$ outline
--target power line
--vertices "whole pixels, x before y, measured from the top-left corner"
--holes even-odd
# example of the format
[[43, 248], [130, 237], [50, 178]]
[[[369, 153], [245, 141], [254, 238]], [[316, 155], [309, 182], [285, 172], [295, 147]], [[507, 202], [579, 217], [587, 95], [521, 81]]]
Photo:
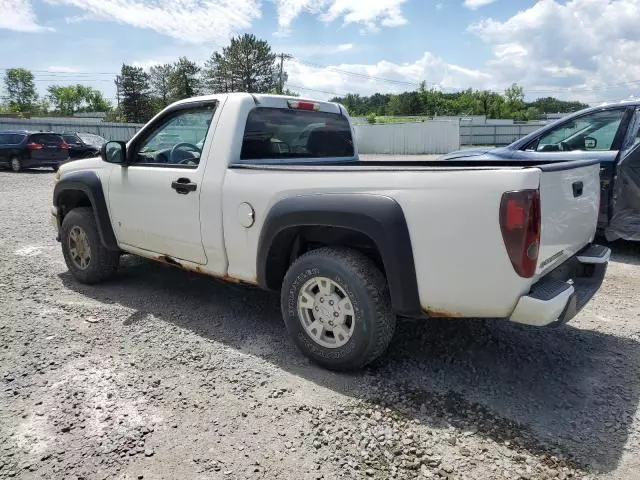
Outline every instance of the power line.
[[310, 91], [315, 92], [328, 94], [333, 95], [337, 97], [344, 97], [348, 94], [343, 93], [339, 93], [334, 91], [330, 91], [324, 90], [305, 87], [288, 84], [289, 87], [296, 90]]
[[[330, 67], [321, 65], [295, 58], [297, 62], [314, 68], [318, 68], [336, 72], [337, 73], [341, 73], [347, 75], [354, 76], [362, 78], [371, 79], [391, 83], [406, 85], [416, 87], [420, 85], [420, 82], [414, 82], [398, 80], [380, 77], [367, 74], [360, 73], [344, 70], [334, 67]], [[428, 84], [436, 85], [435, 83], [431, 82], [425, 82]]]

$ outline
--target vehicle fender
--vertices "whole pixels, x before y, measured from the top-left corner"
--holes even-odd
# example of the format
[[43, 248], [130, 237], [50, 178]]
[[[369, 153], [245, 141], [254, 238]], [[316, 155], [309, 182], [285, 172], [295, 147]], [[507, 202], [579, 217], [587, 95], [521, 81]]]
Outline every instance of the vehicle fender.
[[62, 215], [66, 213], [61, 207], [62, 200], [64, 196], [65, 192], [74, 191], [82, 192], [90, 201], [94, 214], [101, 241], [105, 248], [112, 250], [119, 250], [116, 238], [111, 224], [106, 201], [101, 181], [95, 172], [91, 171], [76, 171], [64, 175], [55, 185], [53, 197], [53, 203], [62, 213], [57, 220], [62, 224]]
[[421, 309], [411, 240], [405, 216], [401, 207], [395, 200], [387, 196], [371, 194], [313, 194], [286, 198], [277, 202], [268, 212], [260, 235], [257, 256], [257, 271], [258, 283], [264, 288], [273, 290], [280, 287], [281, 278], [275, 279], [268, 271], [268, 265], [273, 261], [279, 262], [288, 261], [288, 252], [282, 252], [283, 245], [277, 245], [279, 234], [292, 228], [309, 226], [338, 227], [355, 231], [363, 234], [370, 238], [376, 246], [383, 262], [394, 310], [400, 315], [416, 317], [421, 315]]

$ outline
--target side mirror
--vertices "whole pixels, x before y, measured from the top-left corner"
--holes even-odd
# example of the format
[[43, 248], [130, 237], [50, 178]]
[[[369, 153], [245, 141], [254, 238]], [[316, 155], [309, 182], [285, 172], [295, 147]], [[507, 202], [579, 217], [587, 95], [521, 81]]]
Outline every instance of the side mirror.
[[588, 136], [584, 138], [584, 148], [587, 150], [592, 150], [596, 148], [597, 146], [597, 140], [596, 138]]
[[100, 152], [100, 155], [103, 161], [114, 164], [125, 165], [126, 163], [126, 143], [117, 141], [109, 141], [102, 145]]

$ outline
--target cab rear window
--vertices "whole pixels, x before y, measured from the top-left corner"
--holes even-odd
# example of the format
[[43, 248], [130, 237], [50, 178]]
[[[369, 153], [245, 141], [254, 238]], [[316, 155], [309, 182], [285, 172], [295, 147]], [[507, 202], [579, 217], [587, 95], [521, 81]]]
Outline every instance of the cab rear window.
[[345, 116], [326, 112], [258, 107], [251, 111], [248, 117], [244, 133], [240, 160], [257, 161], [264, 160], [264, 164], [272, 161], [285, 160], [289, 162], [296, 159], [312, 158], [342, 158], [354, 156], [354, 147], [349, 122]]

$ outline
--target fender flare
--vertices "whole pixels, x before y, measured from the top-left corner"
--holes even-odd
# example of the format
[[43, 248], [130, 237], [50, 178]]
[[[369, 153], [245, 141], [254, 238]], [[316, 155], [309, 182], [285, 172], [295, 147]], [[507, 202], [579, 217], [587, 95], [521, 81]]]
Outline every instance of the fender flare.
[[276, 245], [279, 234], [292, 228], [310, 226], [337, 227], [352, 230], [363, 234], [370, 238], [376, 246], [382, 259], [390, 291], [393, 308], [397, 314], [410, 317], [417, 317], [422, 315], [411, 240], [405, 216], [401, 207], [395, 200], [387, 196], [371, 194], [313, 194], [286, 198], [277, 202], [270, 210], [265, 220], [259, 239], [257, 257], [257, 279], [262, 288], [276, 291], [280, 286], [268, 271], [269, 262], [282, 262], [289, 258], [290, 251], [284, 252]]
[[[91, 203], [100, 237], [102, 245], [109, 250], [119, 250], [117, 240], [114, 233], [109, 215], [105, 197], [100, 179], [94, 171], [78, 171], [66, 174], [57, 182], [54, 188], [53, 199], [53, 204], [60, 210], [62, 197], [65, 192], [74, 191], [79, 191], [86, 195]], [[60, 214], [57, 221], [62, 224], [62, 217]]]

